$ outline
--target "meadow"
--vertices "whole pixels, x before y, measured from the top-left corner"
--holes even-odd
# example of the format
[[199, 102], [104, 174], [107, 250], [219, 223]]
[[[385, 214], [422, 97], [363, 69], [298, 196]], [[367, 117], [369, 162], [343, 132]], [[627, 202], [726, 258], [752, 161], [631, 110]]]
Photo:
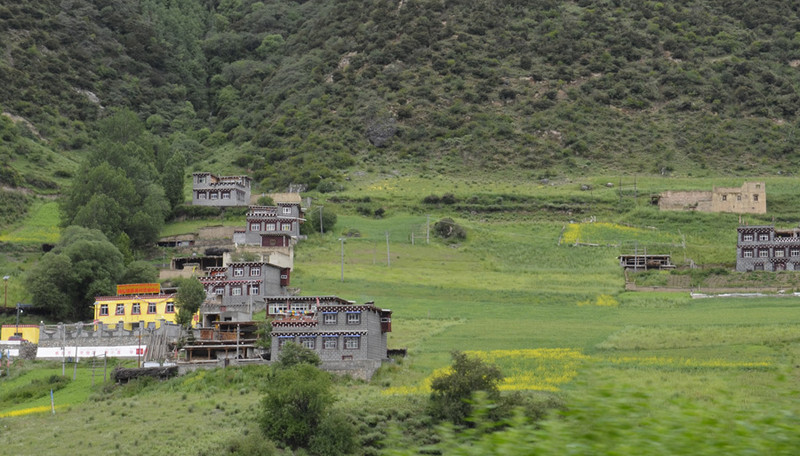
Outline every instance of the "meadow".
[[[390, 177], [366, 182], [343, 193], [315, 195], [340, 214], [334, 231], [321, 236], [315, 233], [297, 247], [292, 283], [304, 294], [333, 294], [393, 310], [393, 330], [389, 338], [389, 348], [406, 348], [409, 356], [381, 369], [370, 384], [343, 380], [337, 386], [339, 406], [369, 423], [371, 439], [385, 438], [387, 434], [364, 409], [389, 410], [402, 429], [418, 414], [433, 375], [446, 371], [452, 350], [461, 350], [499, 366], [506, 376], [499, 388], [506, 394], [520, 392], [564, 404], [537, 428], [517, 427], [525, 435], [499, 434], [499, 438], [536, 440], [540, 454], [594, 454], [675, 454], [692, 447], [694, 454], [782, 452], [798, 441], [788, 430], [799, 424], [800, 408], [796, 395], [800, 349], [800, 298], [791, 295], [742, 298], [692, 299], [688, 293], [627, 292], [616, 257], [632, 244], [673, 247], [673, 255], [725, 266], [733, 263], [736, 216], [713, 214], [660, 213], [644, 201], [622, 201], [627, 209], [617, 212], [619, 197], [606, 186], [589, 196], [574, 182], [546, 185], [516, 181], [487, 187], [467, 176], [463, 180]], [[257, 368], [192, 374], [169, 382], [117, 389], [74, 381], [63, 389], [65, 397], [56, 413], [9, 414], [43, 405], [44, 398], [8, 405], [0, 401], [0, 444], [20, 455], [56, 450], [67, 437], [72, 449], [87, 454], [213, 454], [237, 438], [258, 433], [252, 420], [259, 396]], [[452, 206], [420, 203], [427, 195], [449, 193], [464, 201], [477, 192], [565, 200], [587, 198], [597, 209], [591, 214], [456, 211]], [[459, 242], [425, 241], [426, 225], [447, 215], [466, 228], [467, 239]], [[501, 454], [502, 439], [490, 445], [477, 436], [476, 453], [466, 453], [464, 438], [439, 430], [443, 454]], [[420, 446], [407, 428], [383, 449], [388, 454], [416, 454]], [[50, 371], [34, 369], [0, 382], [3, 391]], [[386, 208], [383, 219], [356, 215], [359, 203]], [[790, 180], [767, 181], [779, 199], [789, 194]], [[668, 184], [660, 179], [640, 179], [637, 185], [655, 191]], [[563, 238], [573, 234], [599, 246], [581, 246]], [[712, 181], [691, 180], [686, 188], [709, 188]], [[640, 452], [649, 439], [661, 445]], [[597, 178], [594, 185], [613, 180]]]

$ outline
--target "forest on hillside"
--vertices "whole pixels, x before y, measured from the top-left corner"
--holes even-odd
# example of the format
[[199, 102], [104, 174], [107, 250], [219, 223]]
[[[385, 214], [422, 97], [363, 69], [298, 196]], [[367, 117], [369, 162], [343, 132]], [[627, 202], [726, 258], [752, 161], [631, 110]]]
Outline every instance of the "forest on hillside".
[[153, 164], [179, 151], [192, 169], [250, 173], [264, 190], [283, 189], [289, 182], [330, 189], [346, 168], [403, 163], [445, 174], [470, 167], [492, 170], [523, 169], [535, 178], [566, 174], [639, 173], [694, 175], [794, 173], [800, 161], [797, 126], [800, 53], [800, 20], [797, 3], [777, 1], [688, 0], [667, 2], [623, 0], [536, 1], [436, 0], [313, 0], [140, 0], [22, 0], [0, 6], [0, 138], [0, 184], [53, 193], [69, 185], [80, 164], [103, 139], [100, 120], [124, 107], [135, 112], [152, 137]]

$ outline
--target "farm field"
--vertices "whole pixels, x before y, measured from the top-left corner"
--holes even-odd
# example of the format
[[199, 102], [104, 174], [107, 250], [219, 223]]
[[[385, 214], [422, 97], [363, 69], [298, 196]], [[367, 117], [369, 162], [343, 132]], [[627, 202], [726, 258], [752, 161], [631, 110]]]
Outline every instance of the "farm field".
[[[292, 283], [304, 294], [333, 294], [359, 302], [370, 301], [394, 311], [389, 348], [408, 348], [408, 357], [382, 369], [370, 383], [344, 382], [336, 386], [341, 408], [356, 410], [367, 404], [417, 404], [426, 397], [431, 377], [449, 366], [451, 350], [460, 350], [498, 365], [506, 376], [500, 388], [507, 394], [532, 391], [563, 403], [569, 414], [547, 419], [541, 428], [550, 432], [531, 431], [542, 454], [560, 454], [564, 444], [579, 447], [573, 454], [634, 454], [638, 444], [657, 443], [650, 454], [676, 454], [695, 448], [694, 454], [747, 454], [748, 450], [779, 454], [798, 441], [792, 430], [800, 421], [796, 387], [800, 374], [800, 298], [790, 295], [761, 297], [692, 299], [688, 293], [626, 292], [616, 257], [633, 243], [669, 249], [678, 264], [688, 257], [699, 263], [732, 264], [737, 218], [732, 215], [661, 213], [648, 205], [635, 205], [615, 214], [613, 193], [602, 197], [594, 214], [496, 212], [487, 214], [419, 204], [426, 195], [451, 191], [465, 200], [472, 191], [464, 181], [435, 185], [426, 179], [402, 184], [397, 179], [376, 182], [336, 197], [356, 199], [370, 196], [370, 204], [387, 208], [384, 219], [360, 217], [348, 203], [325, 202], [340, 213], [334, 234], [312, 235], [297, 248]], [[0, 445], [22, 455], [56, 450], [67, 435], [72, 449], [87, 454], [213, 454], [233, 439], [258, 430], [251, 421], [259, 399], [260, 373], [250, 368], [197, 374], [116, 394], [107, 387], [88, 385], [85, 379], [63, 388], [66, 396], [56, 414], [18, 412], [50, 403], [43, 398], [9, 404], [0, 401]], [[430, 213], [430, 224], [447, 215], [466, 228], [468, 239], [459, 242], [425, 241], [425, 227]], [[572, 182], [560, 189], [536, 184], [491, 188], [493, 193], [515, 192], [526, 196], [548, 191], [547, 199], [586, 195]], [[0, 391], [8, 391], [33, 378], [34, 372], [0, 382]], [[157, 435], [174, 445], [172, 452], [148, 439]], [[788, 181], [776, 180], [776, 194], [788, 193]], [[114, 429], [108, 438], [98, 439], [97, 426]], [[599, 246], [575, 246], [576, 238]], [[181, 426], [164, 428], [164, 418]], [[686, 184], [704, 189], [706, 181]], [[655, 180], [638, 182], [657, 188]], [[167, 227], [173, 235], [181, 229]]]

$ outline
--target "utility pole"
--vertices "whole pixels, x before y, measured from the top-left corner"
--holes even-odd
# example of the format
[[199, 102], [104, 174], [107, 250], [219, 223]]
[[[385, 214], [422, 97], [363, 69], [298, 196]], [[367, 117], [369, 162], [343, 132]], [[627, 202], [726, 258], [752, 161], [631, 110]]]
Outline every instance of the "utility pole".
[[320, 230], [320, 234], [323, 235], [324, 230], [323, 229], [323, 207], [325, 206], [320, 206], [319, 209]]
[[389, 231], [385, 232], [386, 237], [387, 253], [387, 267], [391, 266], [390, 265], [390, 252], [389, 235]]
[[7, 275], [3, 277], [4, 283], [4, 307], [7, 307], [7, 293], [8, 281], [10, 277], [10, 276]]
[[341, 282], [345, 281], [344, 280], [344, 238], [339, 238], [341, 245]]
[[66, 376], [65, 375], [66, 351], [66, 344], [65, 335], [66, 331], [64, 326], [63, 323], [59, 323], [59, 328], [62, 334], [62, 377]]
[[20, 335], [19, 332], [19, 319], [21, 311], [20, 305], [19, 301], [16, 305], [16, 320], [15, 335]]
[[430, 215], [426, 215], [426, 244], [429, 244], [430, 238]]

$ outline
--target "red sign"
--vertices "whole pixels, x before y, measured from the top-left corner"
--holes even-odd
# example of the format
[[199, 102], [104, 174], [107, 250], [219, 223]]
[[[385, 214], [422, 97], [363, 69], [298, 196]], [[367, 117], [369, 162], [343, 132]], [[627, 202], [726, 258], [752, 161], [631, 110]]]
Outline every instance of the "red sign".
[[161, 291], [159, 283], [143, 283], [139, 284], [131, 284], [117, 285], [117, 295], [150, 294], [159, 294]]

